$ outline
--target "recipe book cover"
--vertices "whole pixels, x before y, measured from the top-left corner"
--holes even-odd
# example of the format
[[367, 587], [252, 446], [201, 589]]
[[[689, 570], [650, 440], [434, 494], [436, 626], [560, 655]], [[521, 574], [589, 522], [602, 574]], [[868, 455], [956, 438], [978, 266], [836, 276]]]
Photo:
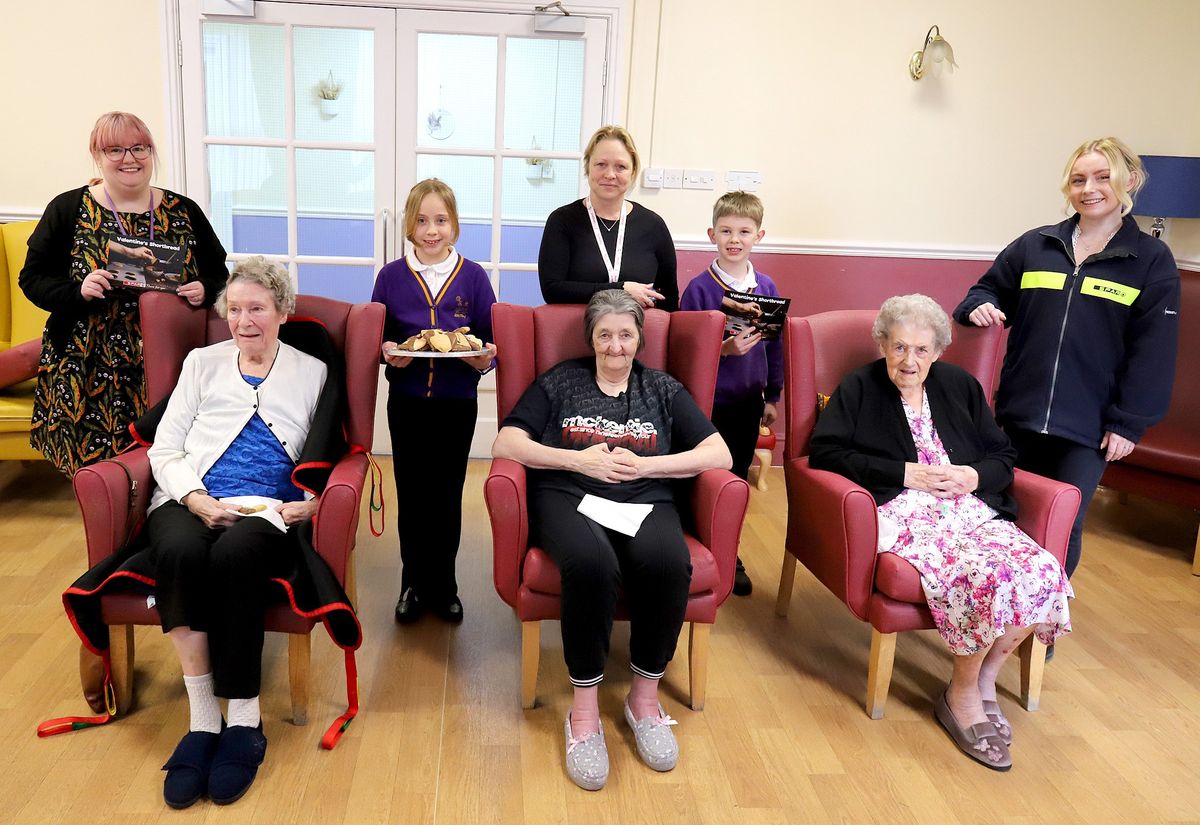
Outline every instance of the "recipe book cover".
[[728, 337], [741, 334], [751, 327], [757, 330], [765, 341], [777, 341], [782, 332], [791, 299], [731, 291], [723, 296], [721, 309], [726, 315], [724, 335]]
[[115, 279], [116, 285], [134, 289], [146, 289], [174, 293], [182, 283], [184, 253], [181, 245], [154, 240], [124, 236], [116, 236], [108, 245], [108, 262], [106, 269]]

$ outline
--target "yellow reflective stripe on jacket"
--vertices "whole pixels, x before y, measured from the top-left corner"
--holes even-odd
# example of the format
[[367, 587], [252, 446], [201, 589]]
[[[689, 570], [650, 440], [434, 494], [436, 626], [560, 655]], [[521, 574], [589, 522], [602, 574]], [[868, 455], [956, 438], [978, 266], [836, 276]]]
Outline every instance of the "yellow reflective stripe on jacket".
[[1084, 277], [1080, 290], [1081, 294], [1086, 294], [1107, 299], [1123, 305], [1130, 306], [1140, 294], [1140, 290], [1120, 283], [1091, 277]]
[[1059, 290], [1063, 289], [1067, 277], [1066, 273], [1047, 271], [1028, 271], [1023, 273], [1020, 284], [1020, 289], [1035, 289], [1039, 288]]

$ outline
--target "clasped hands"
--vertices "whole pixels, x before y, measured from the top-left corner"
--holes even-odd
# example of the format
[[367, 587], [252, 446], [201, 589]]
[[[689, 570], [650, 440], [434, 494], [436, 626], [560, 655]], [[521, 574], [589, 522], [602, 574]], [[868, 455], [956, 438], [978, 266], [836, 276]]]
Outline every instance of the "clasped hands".
[[[208, 494], [200, 491], [193, 491], [183, 497], [182, 503], [210, 529], [232, 526], [240, 518], [236, 513], [238, 505], [222, 502]], [[308, 520], [315, 515], [319, 506], [319, 497], [308, 500], [282, 503], [275, 508], [280, 514], [285, 524], [289, 526]]]
[[938, 498], [950, 499], [971, 493], [978, 487], [979, 481], [978, 473], [971, 466], [946, 464], [942, 465], [929, 465], [905, 462], [904, 487], [928, 492]]
[[606, 441], [575, 453], [575, 471], [607, 483], [617, 483], [636, 479], [644, 473], [645, 459], [629, 450], [621, 447], [613, 448]]

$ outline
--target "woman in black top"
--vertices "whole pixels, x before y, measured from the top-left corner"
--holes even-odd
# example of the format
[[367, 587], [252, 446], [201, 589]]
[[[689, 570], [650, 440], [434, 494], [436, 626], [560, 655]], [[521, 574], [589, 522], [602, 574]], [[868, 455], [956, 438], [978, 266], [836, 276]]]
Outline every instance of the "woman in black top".
[[[48, 206], [29, 240], [25, 265], [18, 283], [31, 302], [50, 313], [43, 337], [30, 435], [31, 445], [68, 477], [82, 466], [118, 453], [133, 443], [127, 427], [145, 411], [145, 388], [137, 289], [119, 288], [110, 254], [118, 252], [153, 263], [158, 255], [181, 263], [179, 298], [194, 306], [210, 305], [226, 280], [225, 251], [200, 207], [183, 195], [151, 186], [157, 155], [151, 134], [141, 118], [121, 111], [100, 116], [90, 136], [90, 150], [102, 177], [57, 196]], [[149, 245], [116, 242], [128, 237]]]
[[592, 136], [584, 152], [584, 166], [590, 190], [589, 196], [556, 209], [547, 219], [539, 253], [539, 276], [542, 293], [546, 303], [587, 303], [596, 291], [622, 287], [644, 306], [672, 311], [678, 308], [677, 262], [673, 242], [664, 221], [656, 213], [624, 199], [628, 188], [639, 172], [641, 162], [632, 138], [623, 127], [604, 126]]

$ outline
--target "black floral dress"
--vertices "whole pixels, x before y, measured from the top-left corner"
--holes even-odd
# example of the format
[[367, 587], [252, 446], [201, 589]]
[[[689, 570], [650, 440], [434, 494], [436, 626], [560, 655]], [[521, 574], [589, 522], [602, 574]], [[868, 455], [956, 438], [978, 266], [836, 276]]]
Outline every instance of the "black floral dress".
[[[50, 307], [44, 304], [25, 283], [29, 267], [23, 272], [22, 285], [33, 301], [51, 310], [53, 316], [44, 333], [31, 426], [30, 443], [64, 474], [71, 475], [80, 467], [123, 451], [133, 443], [127, 426], [143, 414], [146, 406], [138, 291], [116, 288], [104, 299], [84, 303], [77, 290], [88, 273], [107, 266], [107, 242], [123, 233], [112, 212], [99, 204], [85, 188], [78, 206], [65, 274], [59, 268]], [[215, 257], [219, 274], [224, 275], [224, 252], [197, 206], [180, 195], [167, 192], [154, 212], [120, 214], [127, 230], [137, 237], [148, 237], [152, 213], [156, 240], [180, 245], [186, 250], [182, 278], [185, 283], [200, 278], [199, 257]], [[212, 236], [198, 257], [194, 222], [198, 213], [203, 224], [201, 236]], [[213, 261], [208, 260], [205, 299], [210, 304], [221, 285], [208, 282], [213, 274]], [[53, 272], [33, 276], [54, 279]]]

